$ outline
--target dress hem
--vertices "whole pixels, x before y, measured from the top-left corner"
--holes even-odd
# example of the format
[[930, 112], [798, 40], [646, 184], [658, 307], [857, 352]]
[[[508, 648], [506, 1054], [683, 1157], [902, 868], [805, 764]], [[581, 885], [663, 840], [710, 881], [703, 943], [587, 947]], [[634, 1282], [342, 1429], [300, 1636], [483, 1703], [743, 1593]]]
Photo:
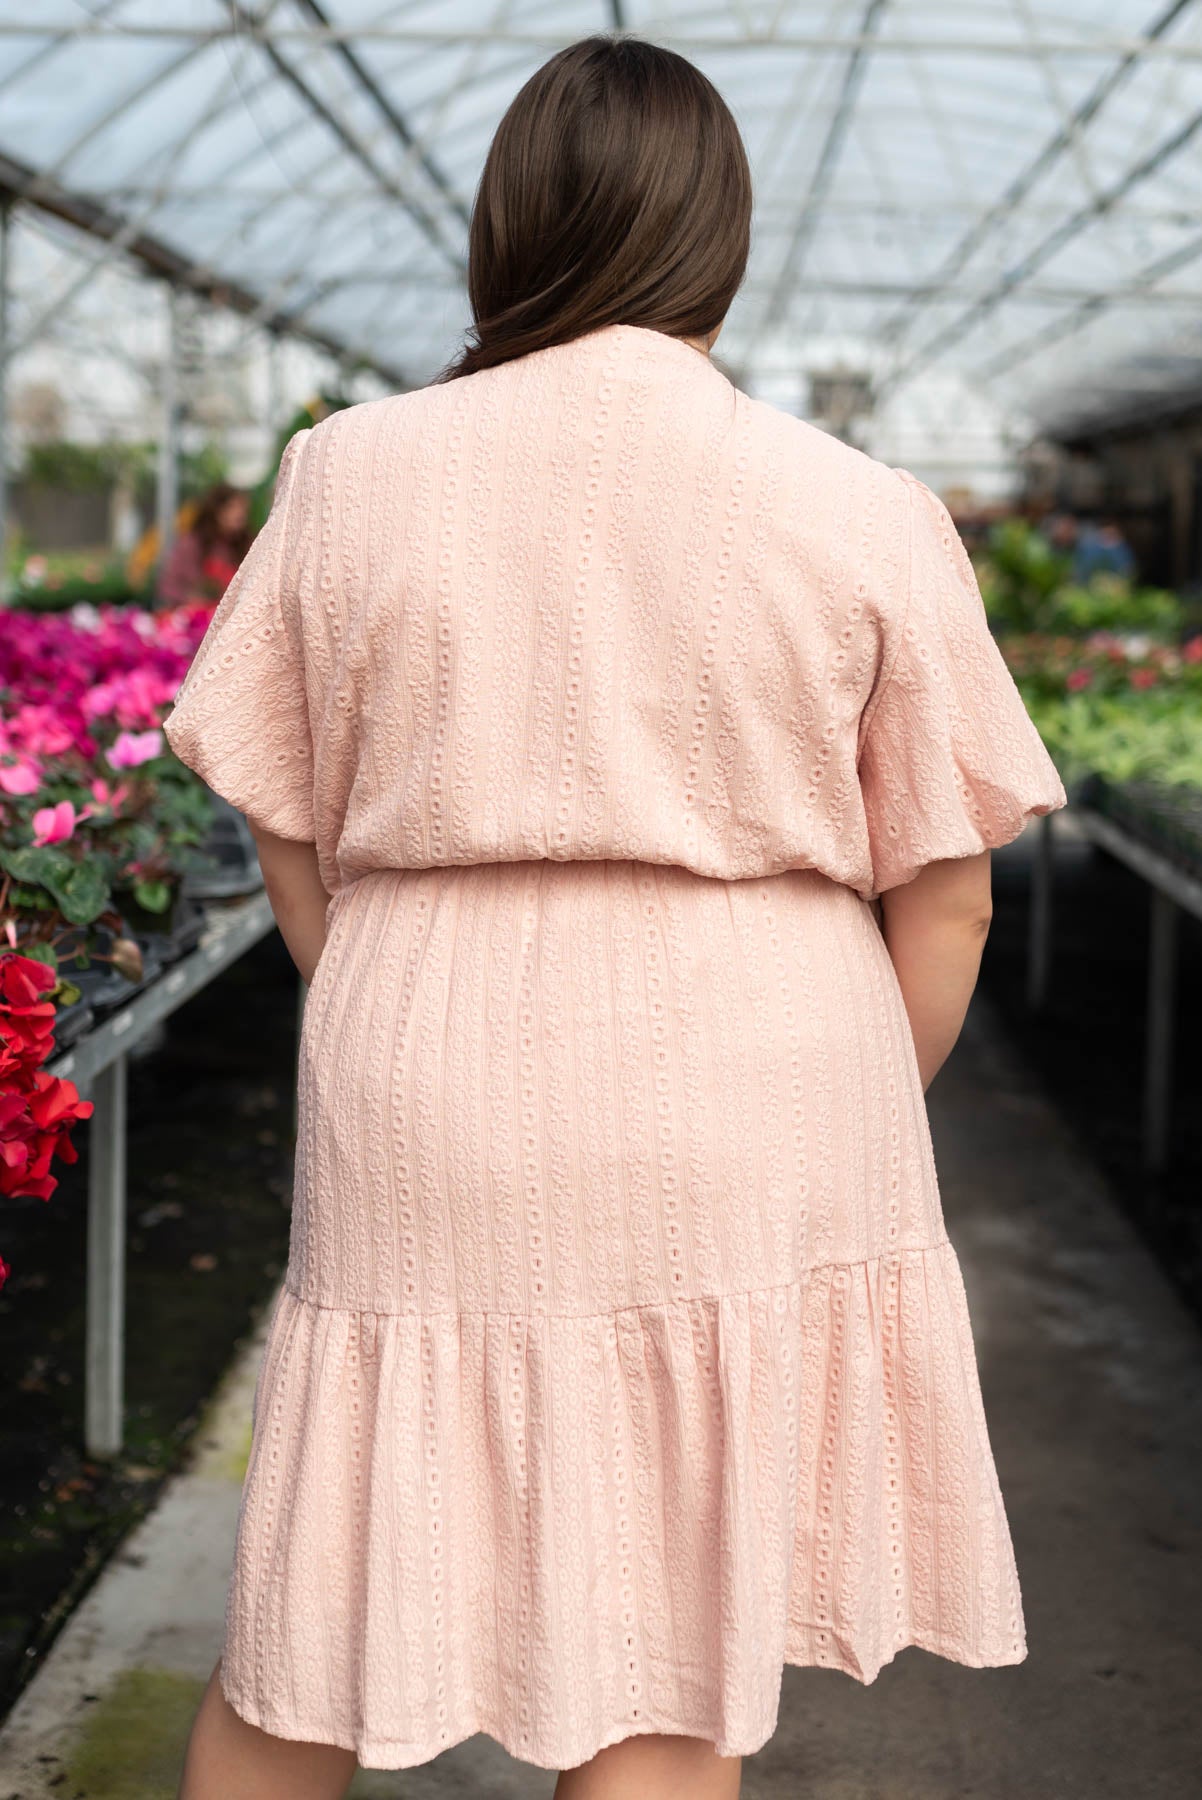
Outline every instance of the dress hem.
[[[566, 1758], [542, 1759], [543, 1754], [517, 1748], [513, 1735], [497, 1721], [481, 1723], [434, 1746], [397, 1745], [396, 1740], [361, 1738], [357, 1742], [343, 1734], [329, 1736], [327, 1727], [316, 1728], [299, 1723], [283, 1728], [277, 1723], [267, 1725], [259, 1708], [227, 1679], [223, 1662], [220, 1678], [223, 1697], [243, 1721], [277, 1739], [353, 1751], [361, 1771], [393, 1771], [422, 1766], [478, 1735], [490, 1736], [510, 1757], [528, 1766], [557, 1772], [580, 1766], [610, 1746], [635, 1735], [657, 1734], [699, 1737], [713, 1743], [717, 1756], [745, 1757], [757, 1754], [774, 1736], [779, 1724], [779, 1714], [764, 1735], [754, 1732], [726, 1739], [698, 1726], [667, 1717], [620, 1721], [598, 1741]], [[905, 1649], [916, 1648], [966, 1667], [979, 1670], [1019, 1666], [1029, 1655], [1025, 1643], [1015, 1651], [983, 1657], [955, 1645], [918, 1634], [899, 1642], [871, 1674], [860, 1673], [851, 1661], [824, 1661], [797, 1653], [784, 1655], [784, 1666], [831, 1669], [867, 1688]]]

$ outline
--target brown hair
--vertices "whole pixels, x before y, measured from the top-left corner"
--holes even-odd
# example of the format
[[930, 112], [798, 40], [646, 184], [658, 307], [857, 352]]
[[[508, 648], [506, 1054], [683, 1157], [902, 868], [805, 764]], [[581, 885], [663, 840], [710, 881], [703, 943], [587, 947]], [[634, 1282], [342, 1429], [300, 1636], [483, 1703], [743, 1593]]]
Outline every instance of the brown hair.
[[253, 536], [247, 525], [231, 536], [221, 529], [220, 515], [227, 502], [237, 496], [244, 496], [244, 490], [224, 481], [215, 484], [206, 491], [198, 502], [190, 529], [199, 542], [202, 554], [208, 555], [219, 542], [228, 547], [238, 562], [244, 557], [250, 546]]
[[592, 36], [562, 50], [536, 71], [511, 102], [492, 140], [475, 199], [469, 235], [468, 289], [474, 324], [466, 347], [439, 379], [469, 374], [615, 323], [637, 324], [682, 337], [707, 335], [719, 326], [742, 281], [748, 259], [752, 199], [750, 169], [737, 124], [718, 91], [696, 67], [674, 52], [628, 37]]

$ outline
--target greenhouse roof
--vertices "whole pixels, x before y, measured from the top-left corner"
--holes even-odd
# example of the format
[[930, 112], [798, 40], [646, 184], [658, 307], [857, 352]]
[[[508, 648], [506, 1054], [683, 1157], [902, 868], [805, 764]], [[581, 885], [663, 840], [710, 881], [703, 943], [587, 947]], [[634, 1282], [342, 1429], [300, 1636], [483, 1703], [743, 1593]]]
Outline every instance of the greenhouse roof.
[[72, 0], [0, 0], [0, 190], [79, 231], [79, 268], [63, 288], [24, 305], [13, 335], [28, 344], [105, 263], [124, 258], [378, 369], [390, 383], [423, 382], [446, 361], [468, 318], [463, 288], [467, 219], [484, 152], [499, 116], [523, 79], [557, 46], [594, 31], [624, 28], [681, 49], [713, 77], [740, 118], [757, 178], [753, 263], [719, 348], [751, 388], [838, 368], [866, 374], [879, 395], [898, 394], [940, 370], [982, 385], [1010, 412], [1056, 428], [1162, 401], [1202, 376], [1202, 0], [791, 0], [695, 5], [660, 0]]

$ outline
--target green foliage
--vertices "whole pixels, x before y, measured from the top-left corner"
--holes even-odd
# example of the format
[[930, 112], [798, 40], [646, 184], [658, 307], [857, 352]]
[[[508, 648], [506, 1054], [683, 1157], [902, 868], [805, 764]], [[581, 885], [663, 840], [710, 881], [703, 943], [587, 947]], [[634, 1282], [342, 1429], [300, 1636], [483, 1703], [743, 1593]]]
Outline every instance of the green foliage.
[[30, 959], [44, 963], [53, 969], [57, 970], [58, 962], [57, 954], [52, 946], [46, 943], [35, 943], [21, 953]]
[[201, 849], [212, 821], [213, 805], [209, 790], [167, 750], [139, 767], [138, 776], [148, 789], [146, 801], [136, 812], [119, 816], [105, 831], [105, 845], [114, 858], [113, 886], [119, 905], [131, 903], [143, 912], [162, 916], [169, 911], [183, 874], [205, 861]]
[[24, 887], [42, 888], [49, 895], [61, 914], [70, 924], [80, 926], [91, 924], [111, 905], [110, 869], [107, 859], [92, 851], [82, 861], [57, 845], [29, 846], [0, 850], [0, 867]]
[[291, 438], [300, 430], [310, 428], [332, 413], [344, 410], [352, 404], [348, 397], [334, 392], [322, 392], [295, 412], [278, 434], [269, 470], [250, 493], [250, 526], [255, 533], [261, 528], [269, 513], [280, 462], [283, 452]]
[[1057, 590], [1052, 597], [1051, 629], [1056, 632], [1087, 633], [1099, 630], [1143, 632], [1167, 637], [1181, 628], [1183, 608], [1178, 596], [1168, 591], [1155, 588], [1136, 588], [1120, 577], [1098, 573], [1085, 586], [1069, 584]]
[[153, 474], [152, 450], [150, 445], [109, 442], [93, 445], [64, 440], [29, 446], [22, 472], [25, 481], [70, 492], [97, 492], [119, 481], [136, 482]]
[[179, 486], [181, 497], [186, 499], [201, 496], [213, 486], [228, 479], [229, 467], [228, 457], [219, 446], [210, 442], [194, 452], [181, 452], [178, 463]]
[[1060, 699], [1027, 689], [1020, 682], [1028, 708], [1067, 786], [1094, 772], [1120, 783], [1144, 778], [1170, 786], [1179, 784], [1202, 788], [1202, 709], [1195, 693], [1169, 690], [1126, 694], [1079, 692]]
[[165, 913], [170, 907], [174, 891], [165, 880], [157, 879], [151, 880], [138, 880], [133, 884], [132, 891], [137, 904], [147, 911], [156, 914]]
[[1085, 585], [1071, 582], [1071, 559], [1055, 550], [1037, 529], [1022, 519], [1009, 519], [992, 527], [986, 555], [978, 562], [977, 573], [986, 610], [992, 624], [1003, 633], [1077, 634], [1100, 630], [1147, 632], [1167, 637], [1181, 630], [1185, 611], [1177, 595], [1157, 588], [1135, 586], [1121, 577], [1098, 571]]
[[1070, 559], [1056, 552], [1043, 535], [1019, 518], [1001, 521], [990, 530], [987, 557], [978, 571], [982, 593], [990, 618], [1015, 630], [1049, 630], [1052, 595], [1069, 581]]
[[1071, 562], [1026, 521], [1014, 519], [995, 525], [977, 571], [986, 610], [1029, 711], [1068, 787], [1096, 773], [1120, 784], [1138, 780], [1202, 788], [1202, 658], [1198, 657], [1199, 640], [1183, 641], [1188, 613], [1177, 595], [1098, 571], [1084, 584], [1071, 581]]
[[122, 559], [75, 552], [23, 557], [12, 570], [13, 603], [25, 610], [43, 612], [64, 610], [80, 602], [121, 604], [146, 599], [146, 591], [135, 591], [125, 564]]

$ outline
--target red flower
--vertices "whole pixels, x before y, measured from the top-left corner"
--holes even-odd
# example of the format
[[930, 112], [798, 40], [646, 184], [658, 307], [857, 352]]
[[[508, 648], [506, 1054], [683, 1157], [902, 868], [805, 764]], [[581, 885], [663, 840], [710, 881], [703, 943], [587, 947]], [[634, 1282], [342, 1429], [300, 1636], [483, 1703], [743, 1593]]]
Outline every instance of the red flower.
[[77, 1152], [65, 1135], [78, 1119], [90, 1117], [94, 1103], [81, 1100], [74, 1083], [65, 1078], [52, 1076], [40, 1069], [34, 1076], [34, 1087], [29, 1099], [30, 1114], [40, 1133], [60, 1136], [64, 1140], [56, 1152], [68, 1163], [78, 1160]]
[[223, 593], [228, 587], [237, 571], [237, 565], [219, 552], [215, 552], [206, 557], [202, 565], [203, 578], [215, 589]]
[[1202, 662], [1202, 633], [1187, 641], [1183, 647], [1182, 652], [1183, 659], [1189, 663]]
[[78, 1153], [70, 1137], [71, 1128], [79, 1120], [91, 1116], [94, 1103], [81, 1100], [73, 1083], [38, 1069], [27, 1086], [12, 1088], [0, 1094], [0, 1193], [9, 1197], [23, 1195], [48, 1199], [57, 1185], [57, 1177], [50, 1173], [50, 1164], [56, 1155], [68, 1164], [78, 1161]]
[[1159, 684], [1160, 679], [1159, 670], [1149, 667], [1132, 670], [1130, 679], [1132, 687], [1141, 690], [1145, 690]]
[[52, 1047], [55, 1005], [43, 996], [56, 985], [56, 976], [47, 964], [14, 952], [0, 954], [0, 1083], [22, 1072], [30, 1073], [44, 1062]]
[[1070, 671], [1066, 677], [1066, 688], [1071, 691], [1078, 691], [1088, 687], [1092, 684], [1094, 676], [1091, 670], [1083, 668], [1078, 668]]
[[7, 1279], [10, 1272], [10, 1266], [6, 1264], [2, 1256], [0, 1256], [0, 1289], [2, 1289]]

